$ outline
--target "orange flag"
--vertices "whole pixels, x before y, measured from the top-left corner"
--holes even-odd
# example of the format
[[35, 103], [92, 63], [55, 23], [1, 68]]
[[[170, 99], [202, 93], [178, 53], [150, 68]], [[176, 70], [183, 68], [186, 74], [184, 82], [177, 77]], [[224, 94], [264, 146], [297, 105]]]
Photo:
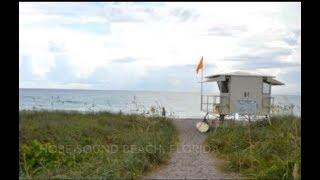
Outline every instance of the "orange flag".
[[198, 65], [197, 66], [196, 71], [197, 73], [197, 75], [200, 69], [203, 69], [203, 57], [202, 57]]

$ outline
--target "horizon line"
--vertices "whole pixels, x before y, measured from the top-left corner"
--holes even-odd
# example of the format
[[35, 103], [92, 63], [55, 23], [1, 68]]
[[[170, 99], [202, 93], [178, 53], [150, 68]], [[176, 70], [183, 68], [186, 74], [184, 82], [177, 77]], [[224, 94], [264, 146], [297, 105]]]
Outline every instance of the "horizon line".
[[[28, 89], [45, 90], [72, 90], [89, 91], [131, 91], [148, 92], [164, 92], [181, 93], [196, 93], [199, 91], [180, 91], [164, 90], [129, 90], [113, 89], [77, 89], [69, 88], [71, 89], [57, 88], [20, 88], [19, 86], [19, 90], [22, 89]], [[272, 94], [275, 95], [286, 95], [301, 96], [301, 94]], [[218, 91], [217, 93], [219, 93]], [[199, 92], [200, 94], [200, 91]]]

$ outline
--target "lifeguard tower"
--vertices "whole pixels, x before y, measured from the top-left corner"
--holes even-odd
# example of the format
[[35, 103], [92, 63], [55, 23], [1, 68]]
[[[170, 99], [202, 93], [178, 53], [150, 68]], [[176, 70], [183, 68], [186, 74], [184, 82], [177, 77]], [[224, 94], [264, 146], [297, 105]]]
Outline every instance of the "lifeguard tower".
[[204, 95], [201, 91], [201, 111], [205, 112], [208, 114], [219, 115], [219, 120], [224, 120], [225, 115], [233, 115], [236, 113], [239, 115], [269, 116], [273, 102], [273, 98], [271, 95], [271, 86], [279, 85], [283, 85], [285, 84], [277, 80], [276, 80], [274, 76], [267, 76], [251, 73], [238, 71], [238, 72], [229, 73], [206, 76], [201, 83], [208, 82], [217, 82], [220, 91], [219, 95]]

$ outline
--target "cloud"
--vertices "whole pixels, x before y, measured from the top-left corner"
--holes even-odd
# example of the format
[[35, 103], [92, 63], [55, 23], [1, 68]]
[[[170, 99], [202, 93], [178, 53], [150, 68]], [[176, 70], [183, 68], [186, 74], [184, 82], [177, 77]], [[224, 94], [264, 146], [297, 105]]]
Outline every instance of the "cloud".
[[137, 59], [130, 57], [125, 57], [127, 58], [123, 58], [112, 60], [112, 63], [130, 63], [138, 61], [137, 60]]
[[208, 30], [208, 35], [223, 36], [238, 36], [242, 33], [247, 31], [247, 27], [245, 25], [237, 26], [220, 25], [216, 25], [209, 29]]
[[273, 93], [277, 94], [281, 94], [300, 95], [301, 93], [301, 67], [294, 67], [290, 68], [287, 68], [284, 70], [280, 68], [280, 72], [282, 73], [279, 73], [277, 79], [278, 79], [285, 83], [285, 86], [277, 87], [275, 86], [273, 89]]
[[134, 23], [141, 22], [149, 22], [155, 20], [157, 21], [163, 19], [158, 9], [161, 8], [161, 3], [157, 3], [158, 8], [154, 8], [154, 3], [104, 3], [103, 8], [104, 9], [98, 12], [99, 15], [105, 17], [108, 22], [113, 23], [123, 23], [130, 22]]
[[107, 23], [99, 23], [89, 22], [84, 25], [82, 24], [62, 24], [59, 26], [63, 27], [76, 30], [77, 31], [81, 31], [90, 33], [101, 34], [106, 34], [110, 32], [110, 25]]
[[[148, 90], [161, 90], [166, 91], [169, 89], [173, 91], [199, 91], [200, 75], [195, 73], [195, 65], [174, 65], [176, 66], [171, 66], [158, 68], [154, 67], [149, 67], [147, 71], [143, 77], [141, 77], [135, 87], [135, 89], [141, 90], [141, 87]], [[209, 64], [206, 65], [206, 70], [214, 71], [215, 67], [216, 66]], [[214, 84], [209, 84], [208, 87], [214, 87]]]
[[291, 32], [288, 36], [284, 37], [284, 41], [288, 43], [290, 45], [297, 45], [299, 43], [299, 39], [301, 34], [301, 30], [295, 30]]
[[249, 55], [248, 54], [244, 55], [240, 55], [235, 57], [231, 57], [225, 60], [227, 61], [231, 61], [236, 62], [239, 67], [239, 69], [244, 70], [248, 70], [261, 69], [277, 67], [285, 68], [296, 67], [300, 67], [300, 64], [298, 63], [293, 62], [289, 62], [281, 60], [282, 57], [286, 57], [293, 54], [294, 50], [293, 52], [291, 49], [279, 48], [276, 49], [265, 49], [264, 51]]
[[[251, 3], [247, 2], [237, 3], [191, 3], [167, 2], [152, 3], [121, 2], [91, 3], [41, 3], [19, 2], [19, 87], [70, 87], [108, 89], [149, 89], [197, 91], [194, 73], [194, 67], [203, 55], [207, 74], [238, 70], [255, 70], [281, 76], [285, 78], [301, 71], [301, 3]], [[296, 92], [296, 88], [300, 82], [300, 78], [295, 82], [289, 81], [286, 92]]]
[[199, 16], [199, 14], [194, 13], [192, 10], [183, 8], [176, 8], [172, 10], [171, 9], [170, 14], [178, 18], [182, 21], [193, 20], [197, 19]]
[[20, 67], [19, 65], [19, 78], [20, 82], [22, 81], [26, 81], [31, 80], [35, 78], [32, 72], [32, 63], [29, 57], [27, 56], [23, 56], [22, 59], [25, 59], [19, 63]]
[[73, 72], [74, 70], [72, 66], [69, 62], [66, 56], [67, 55], [55, 55], [54, 65], [49, 72], [48, 72], [46, 77], [48, 81], [58, 82], [63, 83], [73, 83], [76, 78], [75, 73]]
[[63, 46], [63, 45], [60, 44], [60, 45], [55, 42], [49, 41], [48, 44], [49, 51], [55, 53], [61, 53], [65, 52], [65, 50]]

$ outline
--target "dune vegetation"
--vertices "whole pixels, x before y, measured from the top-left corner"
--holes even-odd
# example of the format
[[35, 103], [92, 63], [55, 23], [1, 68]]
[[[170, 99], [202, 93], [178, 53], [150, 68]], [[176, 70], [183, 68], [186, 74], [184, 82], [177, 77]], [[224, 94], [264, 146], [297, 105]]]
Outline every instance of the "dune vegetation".
[[176, 131], [171, 120], [159, 117], [147, 117], [140, 115], [125, 115], [121, 113], [115, 114], [106, 112], [94, 113], [66, 112], [60, 111], [20, 111], [19, 116], [19, 174], [20, 178], [56, 178], [115, 179], [136, 179], [140, 178], [142, 174], [151, 169], [168, 160], [170, 155], [170, 148], [174, 147], [177, 140]]
[[238, 122], [225, 122], [223, 125], [212, 130], [207, 137], [206, 142], [210, 149], [214, 152], [213, 155], [226, 160], [224, 164], [223, 169], [227, 171], [239, 172], [244, 177], [256, 179], [300, 179], [301, 155], [301, 119], [291, 115], [289, 116], [276, 116], [271, 118], [270, 121], [266, 120], [252, 122], [248, 125], [245, 126]]

